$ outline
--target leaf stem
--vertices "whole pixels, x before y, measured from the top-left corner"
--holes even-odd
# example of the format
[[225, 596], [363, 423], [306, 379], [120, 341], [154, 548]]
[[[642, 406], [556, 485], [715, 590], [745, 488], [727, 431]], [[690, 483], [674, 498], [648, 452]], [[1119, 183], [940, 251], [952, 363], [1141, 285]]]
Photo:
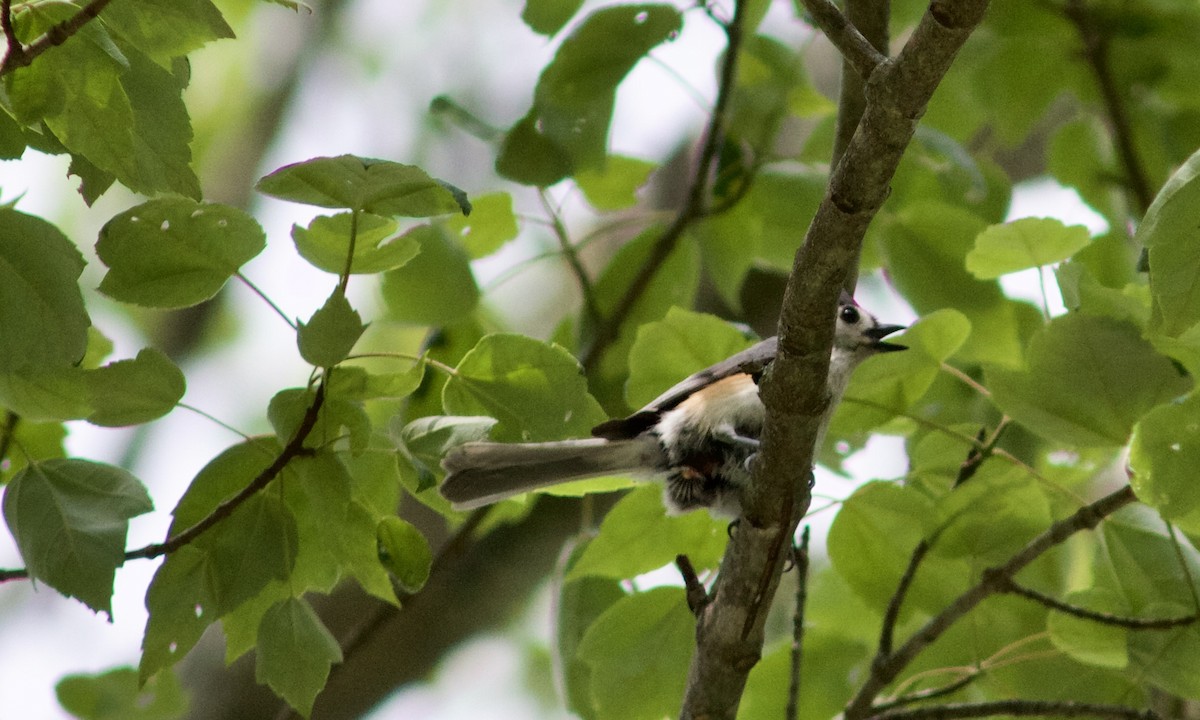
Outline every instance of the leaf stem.
[[281, 308], [255, 284], [239, 270], [233, 274], [241, 281], [255, 294], [268, 304], [293, 330], [297, 329], [296, 322], [287, 316]]
[[558, 209], [554, 207], [545, 188], [540, 188], [538, 194], [539, 199], [547, 215], [551, 222], [551, 226], [560, 246], [562, 255], [575, 276], [583, 299], [584, 309], [589, 321], [597, 325], [601, 324], [603, 320], [596, 298], [593, 285], [578, 255], [577, 248], [573, 245]]
[[178, 402], [177, 407], [190, 411], [239, 436], [248, 441], [254, 439], [249, 434], [245, 433], [211, 414], [195, 406], [182, 402]]

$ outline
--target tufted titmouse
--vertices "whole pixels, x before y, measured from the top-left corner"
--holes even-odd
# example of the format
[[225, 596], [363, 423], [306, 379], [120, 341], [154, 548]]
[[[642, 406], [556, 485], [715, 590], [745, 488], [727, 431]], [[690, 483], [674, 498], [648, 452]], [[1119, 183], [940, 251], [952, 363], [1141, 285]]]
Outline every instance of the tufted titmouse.
[[[749, 461], [757, 451], [764, 418], [764, 408], [759, 397], [757, 382], [776, 354], [777, 338], [772, 337], [686, 378], [630, 416], [603, 423], [592, 429], [593, 438], [551, 442], [518, 444], [471, 442], [452, 449], [442, 461], [446, 476], [440, 490], [456, 509], [472, 509], [535, 489], [581, 479], [618, 474], [665, 477], [664, 502], [673, 513], [704, 507], [716, 516], [733, 517], [740, 515], [739, 489], [750, 479]], [[827, 386], [830, 401], [821, 421], [818, 445], [854, 368], [872, 354], [906, 349], [881, 340], [904, 327], [881, 324], [844, 292], [838, 307]]]

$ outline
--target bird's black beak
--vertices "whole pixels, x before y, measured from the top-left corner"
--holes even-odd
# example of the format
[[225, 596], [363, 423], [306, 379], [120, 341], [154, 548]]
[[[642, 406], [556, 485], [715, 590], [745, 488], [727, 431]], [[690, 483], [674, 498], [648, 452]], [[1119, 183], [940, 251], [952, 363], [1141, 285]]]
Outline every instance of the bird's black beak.
[[907, 346], [891, 343], [883, 342], [882, 338], [902, 330], [906, 329], [905, 326], [895, 325], [879, 325], [864, 331], [866, 335], [873, 340], [872, 348], [881, 352], [891, 352], [904, 350], [908, 349]]

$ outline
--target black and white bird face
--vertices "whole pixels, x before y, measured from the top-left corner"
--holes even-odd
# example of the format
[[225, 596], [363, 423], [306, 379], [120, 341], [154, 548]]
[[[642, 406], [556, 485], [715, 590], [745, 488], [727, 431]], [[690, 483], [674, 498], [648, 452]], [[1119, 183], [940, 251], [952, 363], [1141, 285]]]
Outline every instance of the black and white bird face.
[[883, 338], [905, 328], [899, 325], [887, 325], [879, 323], [875, 317], [844, 297], [838, 306], [834, 345], [835, 354], [839, 351], [857, 356], [862, 359], [874, 353], [904, 350], [905, 346], [881, 341]]

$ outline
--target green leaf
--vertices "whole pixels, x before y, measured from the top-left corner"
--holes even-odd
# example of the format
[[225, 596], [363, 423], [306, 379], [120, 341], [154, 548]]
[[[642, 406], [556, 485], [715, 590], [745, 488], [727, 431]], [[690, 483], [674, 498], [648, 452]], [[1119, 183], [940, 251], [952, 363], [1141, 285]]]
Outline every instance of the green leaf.
[[137, 478], [120, 468], [79, 459], [52, 459], [27, 466], [8, 484], [3, 501], [3, 514], [31, 577], [45, 582], [66, 596], [75, 597], [95, 611], [111, 615], [111, 599], [115, 570], [124, 563], [125, 543], [129, 519], [153, 510], [153, 505], [145, 488]]
[[424, 217], [457, 212], [468, 214], [472, 208], [463, 191], [431, 177], [418, 167], [394, 162], [350, 155], [319, 157], [285, 166], [262, 178], [255, 187], [258, 191], [276, 198], [321, 207], [363, 211], [382, 216]]
[[541, 73], [530, 112], [512, 128], [503, 142], [496, 164], [499, 174], [521, 183], [542, 186], [551, 185], [577, 170], [603, 168], [607, 149], [607, 138], [617, 87], [637, 62], [653, 48], [681, 31], [682, 17], [674, 7], [646, 4], [607, 7], [593, 11], [561, 44], [553, 60]]
[[193, 547], [185, 546], [167, 556], [155, 574], [148, 588], [145, 603], [149, 612], [141, 646], [143, 651], [139, 666], [139, 678], [142, 683], [183, 658], [199, 640], [205, 629], [217, 619], [213, 599], [209, 591], [207, 572], [207, 554]]
[[55, 691], [59, 702], [65, 710], [81, 720], [174, 720], [184, 715], [189, 704], [178, 678], [173, 672], [160, 673], [140, 684], [137, 672], [133, 668], [122, 667], [92, 675], [74, 674], [64, 677], [56, 684]]
[[590, 577], [564, 584], [555, 604], [556, 619], [555, 626], [558, 657], [562, 659], [563, 682], [567, 709], [586, 720], [594, 720], [595, 712], [593, 707], [589, 667], [577, 655], [578, 646], [586, 631], [604, 611], [626, 595], [618, 582], [607, 578]]
[[488, 439], [491, 428], [496, 425], [497, 419], [490, 417], [427, 416], [404, 424], [402, 416], [397, 416], [392, 422], [391, 435], [397, 446], [406, 450], [410, 455], [431, 467], [437, 467], [441, 459], [451, 448], [466, 442]]
[[19, 371], [0, 374], [0, 405], [26, 419], [37, 422], [56, 421], [85, 418], [94, 411], [84, 371], [73, 367], [49, 367], [45, 368], [25, 368]]
[[[357, 452], [365, 448], [370, 440], [371, 425], [361, 402], [347, 398], [327, 394], [313, 428], [303, 445], [309, 448], [319, 448], [341, 437], [344, 428], [349, 434], [351, 450]], [[268, 418], [281, 445], [290, 442], [296, 435], [315, 398], [315, 389], [290, 388], [279, 391], [271, 400], [268, 407]]]
[[383, 518], [377, 526], [377, 537], [380, 560], [392, 574], [401, 588], [407, 593], [415, 593], [420, 590], [428, 579], [431, 569], [433, 557], [428, 541], [415, 526], [398, 517], [392, 516]]
[[571, 18], [583, 4], [583, 0], [526, 0], [521, 16], [522, 21], [526, 23], [534, 32], [548, 36], [556, 34]]
[[157, 349], [145, 348], [139, 352], [135, 359], [118, 361], [86, 373], [85, 378], [95, 411], [87, 417], [88, 421], [99, 426], [117, 427], [141, 424], [158, 418], [170, 412], [185, 394], [186, 382], [181, 370]]
[[598, 211], [614, 211], [634, 206], [637, 202], [636, 191], [646, 183], [651, 172], [658, 166], [654, 163], [630, 157], [615, 155], [608, 157], [602, 168], [583, 168], [575, 173], [576, 182], [590, 205]]
[[328, 393], [332, 396], [356, 402], [374, 399], [402, 399], [411, 395], [420, 385], [425, 375], [425, 362], [416, 362], [407, 370], [398, 372], [372, 373], [360, 367], [344, 365], [338, 368], [337, 372], [330, 375], [328, 379]]
[[25, 417], [21, 417], [21, 421], [16, 424], [15, 428], [6, 428], [5, 432], [10, 433], [10, 442], [12, 446], [21, 448], [22, 452], [9, 454], [5, 463], [0, 463], [0, 486], [6, 484], [18, 473], [32, 462], [54, 458], [62, 458], [66, 456], [63, 442], [67, 434], [65, 425], [58, 422], [34, 422]]
[[997, 282], [978, 280], [965, 270], [965, 257], [973, 246], [972, 240], [987, 226], [983, 219], [959, 208], [942, 203], [919, 202], [910, 204], [892, 217], [880, 233], [889, 277], [918, 313], [925, 314], [944, 308], [954, 308], [967, 316], [973, 331], [958, 357], [965, 362], [990, 362], [1013, 366], [1021, 362], [1025, 319], [1038, 316], [1034, 308], [1006, 299]]
[[1045, 437], [1085, 447], [1124, 445], [1135, 423], [1150, 409], [1187, 392], [1192, 383], [1165, 357], [1157, 353], [1132, 325], [1098, 317], [1076, 314], [1056, 318], [1033, 337], [1028, 353], [1028, 368], [1022, 372], [990, 367], [984, 377], [997, 405], [1012, 418]]
[[235, 37], [233, 31], [225, 21], [220, 12], [209, 0], [116, 0], [106, 7], [101, 18], [110, 30], [153, 59], [165, 68], [169, 68], [172, 59], [183, 56], [213, 40]]
[[[830, 529], [828, 540], [829, 555], [834, 568], [858, 596], [880, 611], [887, 606], [914, 549], [932, 528], [935, 518], [933, 504], [925, 495], [915, 489], [884, 482], [872, 482], [861, 487], [843, 504]], [[912, 588], [903, 615], [916, 607], [937, 608], [967, 586], [970, 577], [965, 563], [928, 555]]]
[[[354, 256], [350, 272], [354, 274], [373, 274], [401, 267], [420, 252], [419, 244], [408, 236], [392, 237], [400, 225], [396, 220], [368, 213], [359, 213], [355, 237]], [[324, 271], [340, 275], [345, 271], [353, 213], [340, 213], [332, 216], [316, 216], [305, 229], [294, 224], [291, 234], [299, 254], [312, 265]]]
[[463, 358], [443, 389], [443, 403], [447, 412], [458, 415], [487, 415], [498, 419], [492, 435], [499, 441], [533, 442], [589, 435], [590, 429], [607, 418], [599, 405], [588, 392], [586, 380], [577, 361], [560, 346], [545, 344], [524, 336], [509, 334], [487, 335]]
[[969, 482], [954, 489], [938, 500], [936, 508], [938, 527], [934, 551], [947, 557], [972, 559], [977, 563], [1001, 564], [1052, 523], [1049, 502], [1037, 482], [1024, 470], [994, 461], [985, 463]]
[[[1047, 619], [1047, 629], [1054, 646], [1076, 660], [1089, 665], [1121, 669], [1128, 665], [1127, 630], [1122, 627], [1102, 624], [1062, 612], [1051, 612]], [[1127, 611], [1114, 593], [1098, 587], [1069, 593], [1064, 599], [1069, 604], [1091, 610], [1120, 615]]]
[[315, 312], [307, 324], [300, 323], [297, 334], [299, 351], [304, 360], [315, 366], [328, 368], [336, 365], [346, 358], [366, 328], [357, 312], [350, 305], [344, 294], [339, 290], [329, 297], [323, 306]]
[[753, 343], [727, 322], [714, 316], [671, 307], [663, 320], [640, 325], [629, 353], [630, 376], [626, 386], [626, 399], [631, 407], [641, 407], [664, 391], [692, 373], [707, 367], [749, 347]]
[[0, 236], [5, 240], [0, 245], [0, 338], [0, 372], [26, 368], [44, 368], [48, 366], [67, 366], [78, 362], [84, 355], [90, 323], [77, 283], [85, 263], [78, 250], [56, 227], [39, 218], [21, 213], [9, 207], [0, 207]]
[[1137, 229], [1134, 239], [1149, 251], [1150, 283], [1153, 301], [1152, 327], [1163, 334], [1177, 336], [1200, 320], [1200, 250], [1195, 242], [1195, 229], [1200, 222], [1200, 152], [1198, 150], [1174, 173], [1159, 192]]
[[592, 575], [618, 579], [628, 579], [671, 563], [680, 554], [687, 555], [697, 568], [712, 568], [718, 565], [727, 541], [726, 524], [713, 519], [706, 513], [693, 512], [680, 515], [668, 515], [663, 505], [661, 488], [658, 484], [643, 485], [622, 498], [604, 518], [597, 536], [590, 542], [565, 577], [568, 582]]
[[402, 267], [386, 272], [383, 277], [382, 292], [391, 317], [402, 322], [429, 325], [445, 325], [461, 319], [472, 311], [479, 303], [480, 291], [472, 273], [466, 253], [449, 238], [442, 226], [420, 225], [411, 230], [402, 237], [418, 243], [420, 253]]
[[[832, 718], [837, 716], [851, 696], [851, 681], [868, 649], [864, 645], [831, 634], [828, 630], [805, 625], [798, 718]], [[766, 648], [764, 658], [751, 671], [737, 716], [738, 720], [778, 720], [785, 717], [792, 670], [790, 643], [776, 643], [774, 649]]]
[[519, 230], [512, 205], [512, 197], [509, 193], [498, 192], [476, 197], [473, 201], [471, 214], [467, 216], [451, 216], [444, 221], [446, 227], [457, 236], [458, 241], [472, 260], [490, 255], [507, 242], [517, 236]]
[[1135, 428], [1128, 461], [1132, 470], [1131, 483], [1141, 501], [1155, 508], [1167, 519], [1184, 517], [1200, 505], [1200, 488], [1195, 480], [1195, 468], [1200, 466], [1200, 396], [1193, 394], [1181, 402], [1158, 406], [1143, 416]]
[[324, 687], [331, 665], [342, 661], [342, 654], [337, 641], [324, 625], [308, 603], [301, 598], [289, 598], [272, 606], [263, 617], [258, 634], [258, 650], [255, 673], [256, 680], [269, 686], [303, 716], [308, 718], [317, 695]]
[[257, 594], [272, 580], [285, 580], [291, 574], [296, 560], [298, 540], [295, 517], [275, 495], [261, 493], [250, 498], [221, 523], [220, 532], [205, 533], [194, 544], [208, 552], [211, 589], [216, 611], [221, 614], [231, 611]]
[[265, 235], [258, 223], [246, 213], [230, 206], [202, 203], [180, 198], [164, 198], [149, 201], [117, 215], [103, 226], [96, 247], [98, 256], [109, 268], [100, 285], [100, 290], [114, 299], [148, 307], [176, 308], [194, 305], [215, 296], [229, 278], [265, 247]]
[[1008, 223], [990, 226], [976, 237], [974, 249], [966, 256], [966, 268], [975, 277], [984, 280], [997, 278], [1008, 273], [1055, 263], [1067, 259], [1089, 244], [1091, 239], [1087, 228], [1081, 225], [1067, 226], [1059, 220], [1051, 218], [1025, 218]]
[[587, 631], [579, 645], [578, 655], [591, 669], [591, 688], [598, 720], [621, 720], [674, 716], [678, 711], [686, 682], [688, 662], [694, 647], [695, 621], [685, 604], [682, 589], [661, 587], [619, 599], [603, 612]]
[[101, 167], [112, 172], [120, 182], [132, 190], [146, 194], [168, 191], [196, 200], [202, 197], [199, 181], [191, 167], [192, 158], [190, 145], [193, 138], [191, 123], [182, 95], [190, 76], [190, 67], [185, 59], [177, 58], [170, 70], [158, 66], [140, 53], [128, 52], [129, 70], [121, 76], [121, 83], [128, 97], [132, 114], [132, 139], [135, 167], [131, 169]]

